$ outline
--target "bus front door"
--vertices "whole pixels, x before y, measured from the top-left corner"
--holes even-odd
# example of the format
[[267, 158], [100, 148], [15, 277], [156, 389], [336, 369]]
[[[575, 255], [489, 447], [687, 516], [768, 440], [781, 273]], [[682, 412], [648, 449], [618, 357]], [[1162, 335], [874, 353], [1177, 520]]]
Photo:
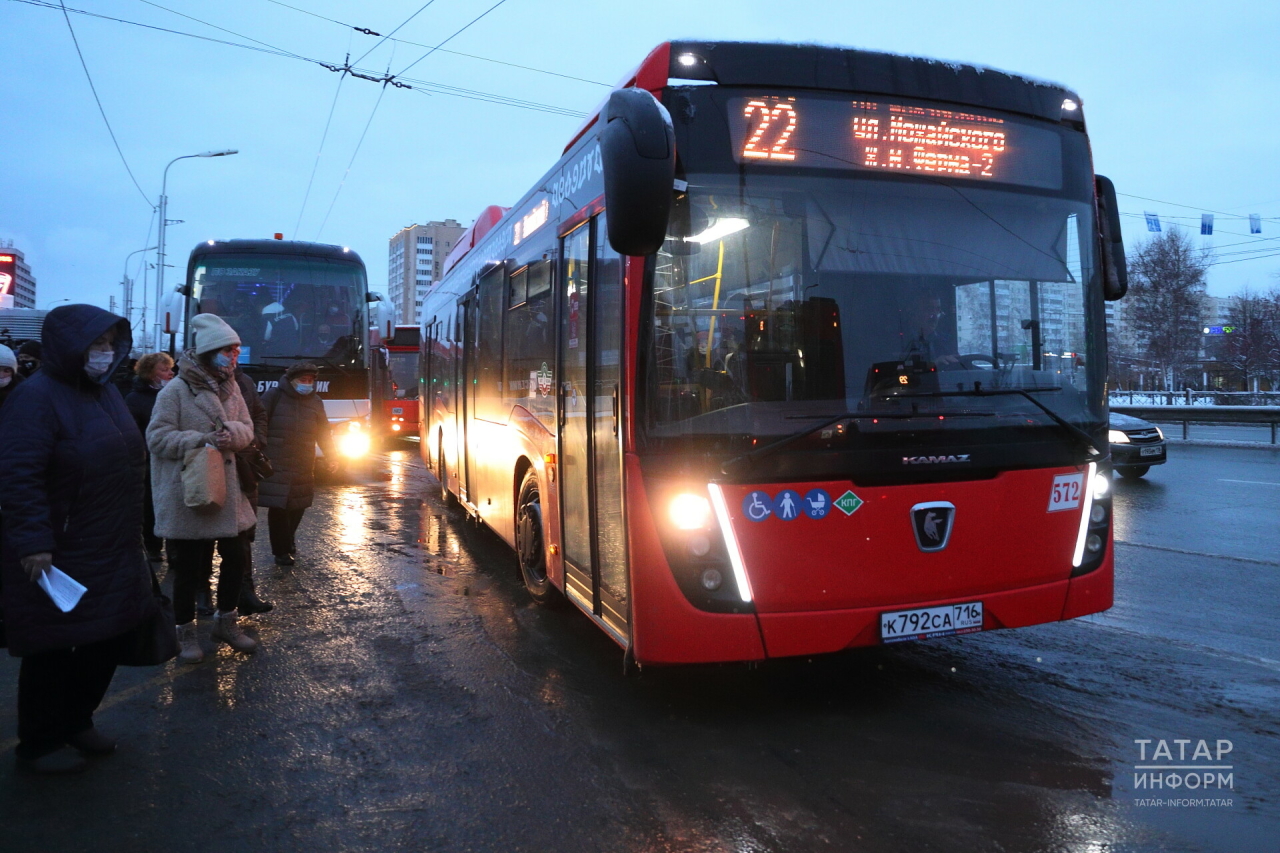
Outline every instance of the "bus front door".
[[625, 536], [622, 506], [622, 462], [619, 424], [623, 327], [623, 259], [607, 248], [603, 213], [562, 238], [559, 298], [560, 429], [559, 474], [566, 591], [622, 637], [627, 637], [628, 607]]

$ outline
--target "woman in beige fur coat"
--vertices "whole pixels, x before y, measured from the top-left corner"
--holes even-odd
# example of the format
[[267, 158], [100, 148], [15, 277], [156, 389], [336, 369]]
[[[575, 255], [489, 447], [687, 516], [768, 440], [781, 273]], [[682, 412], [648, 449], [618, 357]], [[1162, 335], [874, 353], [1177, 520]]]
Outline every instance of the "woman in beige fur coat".
[[[221, 555], [213, 636], [246, 653], [254, 651], [257, 643], [240, 630], [236, 608], [249, 545], [245, 534], [256, 522], [254, 510], [239, 485], [234, 453], [247, 447], [254, 439], [252, 420], [233, 374], [241, 346], [237, 333], [216, 315], [203, 313], [191, 319], [194, 346], [179, 359], [178, 377], [159, 393], [145, 437], [152, 456], [152, 483], [156, 520], [155, 535], [167, 541], [170, 567], [174, 574], [174, 609], [181, 649], [179, 660], [194, 664], [204, 659], [194, 622], [196, 590], [210, 578], [215, 544]], [[226, 482], [226, 501], [217, 510], [189, 508], [185, 503], [181, 472], [186, 452], [209, 444], [221, 451]]]

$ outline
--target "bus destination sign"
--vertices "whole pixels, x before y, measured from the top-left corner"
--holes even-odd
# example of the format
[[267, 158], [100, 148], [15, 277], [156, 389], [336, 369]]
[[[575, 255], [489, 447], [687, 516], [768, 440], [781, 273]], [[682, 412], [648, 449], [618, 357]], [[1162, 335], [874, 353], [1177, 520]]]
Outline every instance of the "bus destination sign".
[[737, 162], [817, 168], [854, 169], [951, 177], [1061, 189], [1061, 141], [1054, 131], [999, 116], [905, 103], [801, 97], [763, 96], [738, 98], [730, 102], [730, 118], [734, 133], [734, 151]]

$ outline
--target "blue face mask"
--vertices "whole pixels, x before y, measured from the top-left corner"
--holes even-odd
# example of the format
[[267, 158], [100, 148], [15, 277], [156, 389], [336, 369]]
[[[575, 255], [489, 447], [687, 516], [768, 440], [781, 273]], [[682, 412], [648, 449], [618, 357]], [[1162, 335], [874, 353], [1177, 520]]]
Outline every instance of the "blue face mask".
[[232, 363], [231, 358], [222, 353], [217, 353], [212, 360], [212, 364], [217, 368], [224, 369], [231, 367]]
[[297, 392], [303, 395], [311, 394], [314, 390], [314, 384], [309, 383], [305, 384], [301, 383], [295, 383], [294, 387]]

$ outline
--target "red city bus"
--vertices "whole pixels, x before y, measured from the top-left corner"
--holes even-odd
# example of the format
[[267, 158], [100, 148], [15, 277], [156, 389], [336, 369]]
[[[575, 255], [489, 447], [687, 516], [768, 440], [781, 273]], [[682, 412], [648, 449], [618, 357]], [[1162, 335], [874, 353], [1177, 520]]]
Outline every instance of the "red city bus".
[[374, 425], [376, 434], [384, 438], [417, 438], [419, 434], [419, 400], [421, 383], [419, 370], [420, 328], [414, 325], [395, 325], [392, 337], [383, 339], [381, 361], [373, 376], [380, 404], [375, 415], [377, 421]]
[[422, 455], [445, 493], [514, 547], [528, 591], [541, 602], [564, 594], [618, 642], [634, 664], [757, 660], [1065, 620], [1108, 609], [1113, 601], [1113, 558], [1106, 402], [1104, 300], [1123, 296], [1126, 278], [1113, 186], [1094, 171], [1079, 97], [1067, 89], [991, 70], [871, 52], [802, 45], [670, 42], [655, 49], [568, 144], [560, 161], [512, 208], [489, 208], [457, 245], [424, 302]]

